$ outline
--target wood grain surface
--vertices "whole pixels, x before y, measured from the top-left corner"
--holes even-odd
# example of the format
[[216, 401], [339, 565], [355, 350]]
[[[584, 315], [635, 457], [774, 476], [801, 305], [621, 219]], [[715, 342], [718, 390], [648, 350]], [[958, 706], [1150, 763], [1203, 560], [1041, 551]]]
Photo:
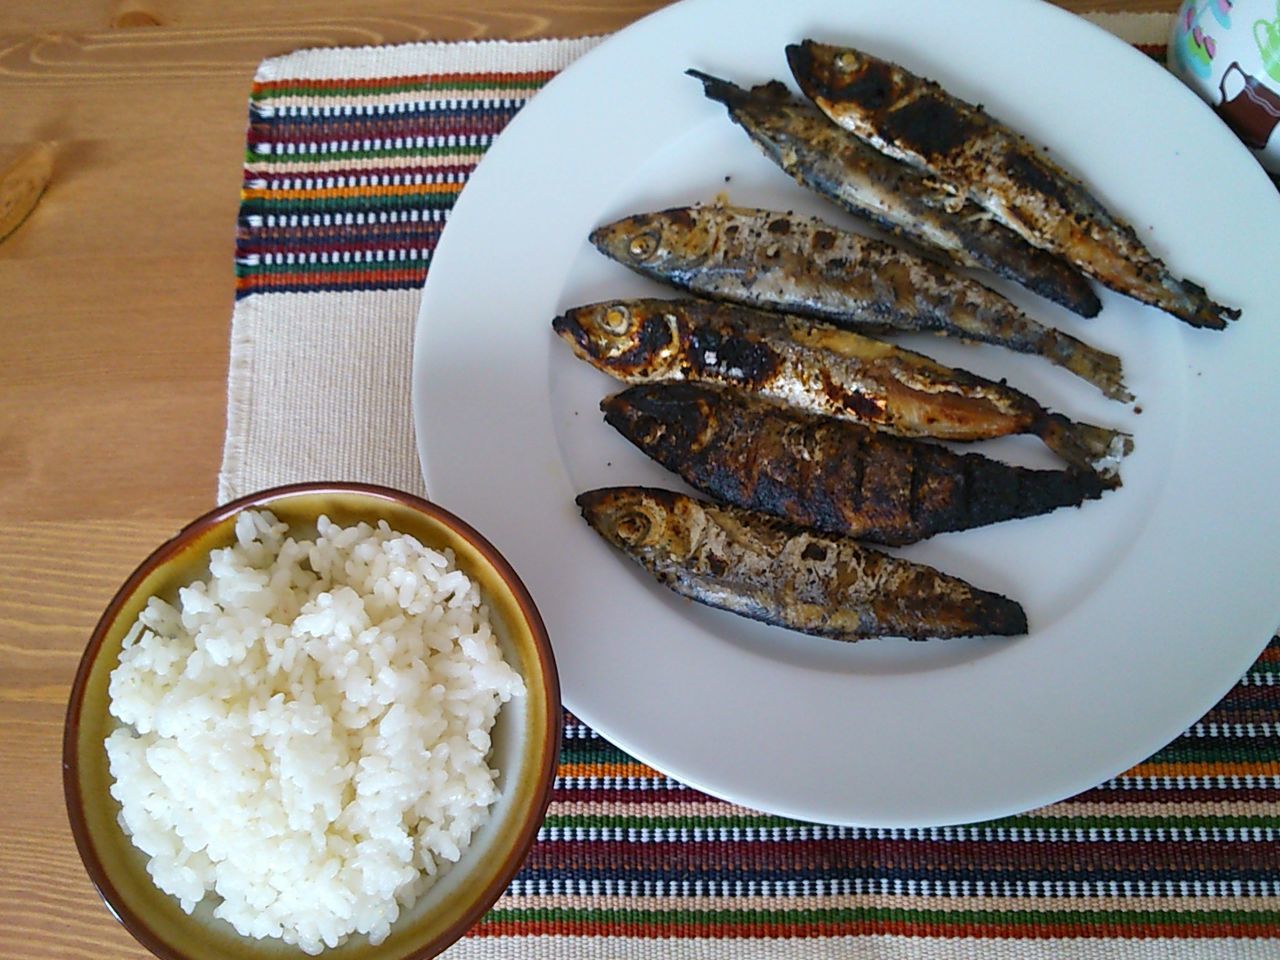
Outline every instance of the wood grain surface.
[[[0, 248], [0, 318], [5, 356], [0, 392], [0, 848], [0, 954], [10, 960], [147, 957], [101, 905], [79, 862], [64, 814], [60, 773], [61, 730], [66, 697], [86, 636], [117, 586], [154, 546], [213, 503], [224, 425], [228, 324], [233, 301], [233, 246], [249, 85], [259, 60], [302, 47], [467, 38], [576, 36], [614, 31], [662, 4], [652, 0], [176, 0], [6, 0], [0, 8], [0, 167], [37, 142], [53, 146], [53, 180], [32, 214]], [[1173, 10], [1174, 0], [1094, 0], [1063, 4], [1076, 9]]]

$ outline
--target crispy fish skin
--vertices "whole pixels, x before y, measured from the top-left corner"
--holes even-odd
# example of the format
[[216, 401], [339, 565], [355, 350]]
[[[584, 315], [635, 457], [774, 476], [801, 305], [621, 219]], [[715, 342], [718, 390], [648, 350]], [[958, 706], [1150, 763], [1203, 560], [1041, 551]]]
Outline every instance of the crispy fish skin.
[[909, 165], [892, 160], [836, 126], [817, 107], [793, 98], [785, 86], [777, 81], [745, 90], [729, 82], [693, 70], [685, 71], [703, 82], [705, 95], [721, 104], [767, 156], [801, 184], [827, 197], [849, 212], [924, 249], [938, 251], [960, 265], [994, 272], [1087, 318], [1097, 315], [1102, 305], [1086, 279], [1066, 263], [1032, 246], [1008, 228], [995, 222], [982, 208], [930, 181]]
[[589, 237], [599, 251], [640, 273], [706, 297], [821, 319], [841, 328], [874, 332], [883, 329], [933, 332], [1041, 356], [1089, 381], [1115, 400], [1133, 399], [1124, 388], [1120, 359], [1034, 321], [999, 294], [944, 267], [881, 241], [842, 230], [821, 220], [774, 211], [715, 205], [684, 207], [634, 215], [597, 228]]
[[1034, 470], [1010, 466], [977, 454], [960, 454], [927, 442], [897, 438], [848, 421], [799, 414], [734, 392], [687, 384], [636, 385], [601, 402], [606, 421], [641, 450], [699, 490], [723, 502], [775, 516], [797, 525], [886, 545], [905, 545], [941, 532], [968, 529], [1006, 520], [1037, 515], [1100, 497], [1106, 486], [1091, 472]]
[[690, 599], [774, 625], [843, 641], [882, 636], [899, 636], [914, 639], [1026, 634], [1028, 621], [1018, 603], [927, 567], [862, 547], [850, 539], [802, 530], [771, 517], [730, 507], [722, 507], [665, 490], [639, 487], [618, 487], [588, 491], [575, 498], [585, 520], [607, 541], [647, 569], [661, 584]]
[[897, 435], [966, 441], [1023, 433], [1034, 434], [1071, 465], [1113, 477], [1117, 461], [1133, 448], [1128, 435], [1073, 421], [1044, 409], [1032, 398], [1012, 388], [936, 362], [920, 354], [810, 320], [729, 304], [698, 300], [637, 299], [608, 301], [574, 308], [553, 320], [553, 328], [581, 358], [625, 383], [688, 381], [741, 389], [810, 413], [857, 421]]
[[792, 72], [805, 94], [839, 125], [886, 154], [947, 181], [963, 197], [978, 204], [1033, 245], [1063, 257], [1106, 286], [1165, 311], [1194, 326], [1221, 329], [1240, 312], [1213, 302], [1199, 285], [1173, 277], [1163, 262], [1147, 249], [1131, 226], [1113, 215], [1080, 183], [1024, 138], [979, 108], [947, 93], [939, 85], [864, 52], [806, 40], [786, 47]]

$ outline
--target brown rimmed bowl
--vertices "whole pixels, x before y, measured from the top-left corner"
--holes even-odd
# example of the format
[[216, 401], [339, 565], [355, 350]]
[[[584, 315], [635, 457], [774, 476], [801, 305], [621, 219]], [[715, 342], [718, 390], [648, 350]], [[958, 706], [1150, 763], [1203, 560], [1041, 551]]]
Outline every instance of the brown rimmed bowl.
[[382, 487], [349, 483], [306, 483], [274, 488], [233, 501], [202, 516], [154, 551], [119, 589], [94, 629], [77, 671], [68, 706], [63, 743], [64, 790], [72, 832], [89, 876], [112, 913], [152, 953], [167, 960], [265, 960], [307, 956], [298, 948], [276, 940], [254, 940], [240, 936], [229, 924], [212, 916], [215, 898], [207, 895], [191, 916], [181, 910], [176, 899], [157, 889], [146, 872], [146, 860], [118, 825], [119, 806], [112, 796], [104, 740], [119, 724], [108, 712], [108, 680], [121, 652], [123, 638], [151, 595], [173, 600], [179, 587], [207, 575], [210, 551], [233, 543], [235, 516], [245, 509], [269, 509], [296, 534], [313, 535], [320, 514], [342, 525], [385, 519], [392, 528], [437, 549], [451, 547], [461, 570], [478, 582], [504, 655], [523, 677], [528, 694], [505, 703], [493, 728], [491, 764], [499, 770], [500, 797], [462, 857], [392, 928], [390, 936], [377, 947], [358, 934], [320, 956], [340, 960], [420, 960], [437, 955], [469, 929], [499, 897], [523, 862], [547, 810], [557, 761], [562, 721], [557, 674], [547, 632], [529, 593], [507, 561], [473, 528], [441, 507], [411, 495]]

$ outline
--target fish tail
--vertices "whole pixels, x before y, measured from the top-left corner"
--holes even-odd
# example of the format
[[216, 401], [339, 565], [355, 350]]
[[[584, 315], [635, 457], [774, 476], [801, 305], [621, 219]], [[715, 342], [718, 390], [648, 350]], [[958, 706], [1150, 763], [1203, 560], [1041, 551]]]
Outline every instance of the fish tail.
[[1133, 395], [1124, 387], [1122, 362], [1119, 357], [1094, 347], [1058, 330], [1048, 330], [1042, 342], [1042, 348], [1047, 358], [1097, 387], [1109, 398], [1124, 402], [1132, 401]]
[[1063, 507], [1078, 506], [1087, 500], [1097, 500], [1114, 485], [1104, 480], [1091, 470], [1034, 470], [1014, 467], [976, 454], [965, 454], [960, 475], [964, 478], [963, 517], [957, 518], [956, 529], [968, 529], [1012, 519], [1043, 515]]
[[972, 607], [973, 632], [993, 636], [1015, 636], [1024, 635], [1029, 632], [1027, 617], [1023, 607], [1015, 601], [997, 593], [974, 588], [971, 599]]
[[1045, 444], [1074, 468], [1096, 472], [1108, 485], [1119, 487], [1118, 462], [1134, 449], [1131, 435], [1119, 431], [1088, 424], [1074, 422], [1058, 414], [1047, 414], [1041, 423], [1037, 433]]
[[1176, 283], [1175, 295], [1178, 302], [1175, 306], [1165, 307], [1175, 316], [1194, 327], [1218, 330], [1225, 329], [1228, 322], [1237, 319], [1241, 313], [1240, 309], [1226, 307], [1210, 299], [1204, 287], [1191, 281], [1184, 279]]

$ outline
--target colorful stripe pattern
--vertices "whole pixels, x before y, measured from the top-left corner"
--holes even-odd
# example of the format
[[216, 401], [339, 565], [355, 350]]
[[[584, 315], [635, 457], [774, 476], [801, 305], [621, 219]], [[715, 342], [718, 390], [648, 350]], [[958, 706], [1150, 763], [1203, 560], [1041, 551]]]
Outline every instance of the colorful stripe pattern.
[[470, 936], [564, 935], [657, 938], [794, 938], [899, 935], [951, 938], [1280, 938], [1280, 637], [1274, 639], [1244, 679], [1203, 719], [1149, 760], [1070, 800], [993, 822], [932, 829], [861, 829], [802, 823], [757, 812], [707, 797], [634, 760], [568, 715], [555, 793], [537, 844], [509, 890]]
[[550, 73], [466, 74], [409, 76], [356, 81], [283, 81], [258, 83], [252, 92], [237, 247], [237, 297], [254, 293], [400, 289], [421, 287], [449, 210], [484, 151], [529, 97], [551, 77]]
[[[1277, 637], [1245, 678], [1215, 709], [1170, 746], [1120, 777], [1062, 803], [996, 822], [928, 830], [867, 830], [798, 823], [711, 799], [633, 760], [570, 715], [551, 809], [533, 851], [511, 887], [468, 938], [474, 947], [530, 937], [781, 941], [893, 935], [944, 941], [1233, 938], [1280, 949], [1280, 642]], [[413, 288], [422, 284], [447, 213], [487, 145], [550, 74], [534, 72], [403, 76], [371, 80], [293, 80], [260, 83], [253, 89], [237, 257], [238, 295]]]

